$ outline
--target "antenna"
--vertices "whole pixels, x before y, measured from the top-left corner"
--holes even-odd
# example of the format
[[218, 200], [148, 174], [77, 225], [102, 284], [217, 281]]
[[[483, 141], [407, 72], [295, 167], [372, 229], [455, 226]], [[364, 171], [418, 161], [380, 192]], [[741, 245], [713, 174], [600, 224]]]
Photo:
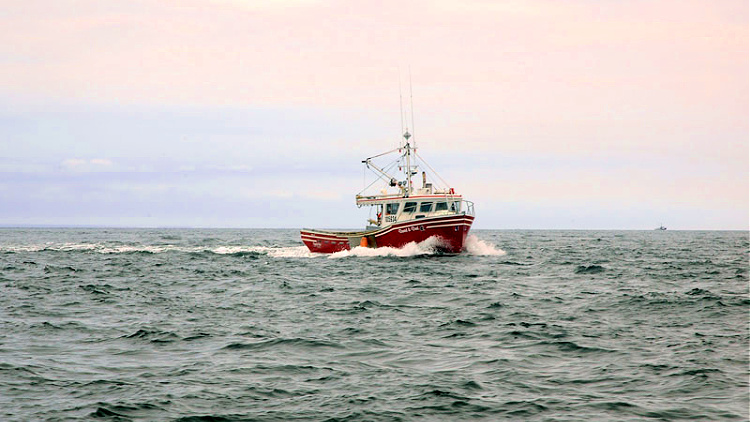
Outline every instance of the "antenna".
[[[406, 182], [405, 197], [409, 197], [412, 190], [412, 181], [411, 150], [412, 148], [409, 142], [409, 140], [412, 136], [408, 128], [408, 120], [406, 123], [406, 127], [404, 127], [405, 117], [403, 107], [403, 101], [400, 71], [400, 66], [399, 68], [399, 87], [400, 109], [402, 129], [402, 135], [404, 139], [403, 147], [405, 148], [405, 152], [402, 158], [405, 158], [406, 162], [405, 171], [407, 178]], [[410, 98], [412, 96], [411, 81], [411, 71], [409, 66]], [[412, 120], [412, 128], [413, 126], [413, 100], [411, 100]], [[399, 152], [403, 148], [399, 145]]]
[[[399, 69], [399, 94], [400, 106], [401, 128], [401, 132], [402, 136], [405, 132], [404, 131], [404, 114], [403, 109], [402, 90], [400, 74], [400, 67]], [[400, 146], [401, 142], [399, 139], [399, 144]]]
[[[409, 68], [409, 76], [410, 94], [411, 114], [412, 132], [415, 132], [414, 120], [413, 101], [412, 85], [411, 70], [410, 65]], [[414, 146], [416, 149], [416, 139], [414, 139]]]

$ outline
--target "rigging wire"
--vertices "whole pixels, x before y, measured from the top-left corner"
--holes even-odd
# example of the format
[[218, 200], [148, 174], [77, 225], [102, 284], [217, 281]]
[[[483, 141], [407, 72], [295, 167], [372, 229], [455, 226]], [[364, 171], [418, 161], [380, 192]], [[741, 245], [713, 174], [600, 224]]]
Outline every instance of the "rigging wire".
[[[372, 172], [374, 173], [378, 176], [375, 180], [358, 193], [358, 195], [360, 195], [375, 184], [376, 183], [381, 180], [386, 181], [388, 184], [390, 181], [389, 179], [385, 179], [384, 176], [378, 173]], [[400, 157], [394, 161], [384, 168], [383, 171], [387, 173], [393, 169], [401, 160], [401, 157]]]
[[[415, 158], [415, 167], [418, 167], [416, 158], [423, 163], [430, 171], [431, 174], [437, 177], [442, 184], [442, 188], [449, 189], [450, 187], [447, 181], [440, 176], [421, 155], [417, 154], [417, 147], [416, 140], [412, 132], [409, 136], [413, 139], [413, 147]], [[403, 95], [402, 82], [399, 66], [398, 70], [399, 82], [399, 97], [400, 115], [402, 135], [405, 135], [408, 131], [408, 120], [404, 112], [403, 103]], [[414, 118], [413, 89], [411, 67], [408, 67], [409, 84], [410, 108], [412, 131], [414, 133]], [[391, 179], [386, 178], [383, 174], [373, 171], [378, 176], [374, 181], [362, 189], [358, 195], [363, 193], [381, 179], [390, 185]], [[381, 170], [388, 175], [398, 163], [402, 162], [407, 153], [405, 153], [397, 159]], [[367, 158], [363, 163], [367, 164], [368, 160], [402, 150], [403, 146], [400, 141], [398, 148]], [[412, 174], [411, 168], [406, 168], [407, 179], [410, 179]], [[363, 169], [363, 187], [366, 183], [366, 169]], [[407, 144], [410, 138], [405, 138]], [[369, 164], [365, 166], [369, 169]]]
[[395, 149], [385, 152], [369, 157], [365, 160], [365, 161], [385, 155], [395, 152], [401, 149], [402, 148], [395, 148]]
[[427, 161], [423, 158], [415, 151], [415, 155], [419, 158], [421, 162], [425, 164], [435, 176], [437, 176], [439, 180], [443, 183], [445, 188], [449, 188], [450, 186], [435, 170], [431, 167]]

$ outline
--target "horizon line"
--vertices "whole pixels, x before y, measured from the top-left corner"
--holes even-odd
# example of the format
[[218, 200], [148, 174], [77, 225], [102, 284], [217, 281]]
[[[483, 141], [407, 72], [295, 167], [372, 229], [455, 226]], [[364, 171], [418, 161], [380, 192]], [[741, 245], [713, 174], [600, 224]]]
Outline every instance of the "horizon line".
[[[116, 229], [125, 230], [150, 229], [173, 230], [181, 229], [186, 230], [297, 230], [304, 229], [304, 227], [263, 227], [241, 226], [127, 226], [105, 225], [75, 225], [53, 224], [0, 224], [0, 229]], [[508, 231], [524, 230], [535, 231], [661, 231], [657, 228], [545, 228], [472, 228], [472, 230], [485, 230]], [[664, 231], [750, 231], [750, 228], [733, 228], [711, 229], [698, 228], [698, 229], [668, 229]], [[336, 228], [349, 230], [353, 228]]]

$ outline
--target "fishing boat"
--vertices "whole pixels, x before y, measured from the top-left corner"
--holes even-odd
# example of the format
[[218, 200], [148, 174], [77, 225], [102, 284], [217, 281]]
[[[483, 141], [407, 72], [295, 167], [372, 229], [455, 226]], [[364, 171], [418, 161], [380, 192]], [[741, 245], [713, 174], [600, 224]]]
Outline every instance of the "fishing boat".
[[667, 230], [667, 228], [665, 226], [661, 225], [659, 227], [654, 230], [661, 231]]
[[[371, 207], [371, 216], [365, 229], [360, 231], [345, 231], [306, 229], [300, 231], [302, 240], [312, 253], [333, 253], [360, 247], [374, 248], [387, 247], [399, 248], [411, 242], [421, 242], [434, 237], [434, 248], [439, 252], [453, 254], [461, 252], [474, 219], [474, 203], [466, 200], [444, 181], [417, 152], [416, 143], [410, 142], [411, 135], [407, 127], [399, 147], [366, 159], [361, 162], [376, 175], [375, 181], [355, 196], [357, 207]], [[388, 156], [397, 158], [387, 165], [376, 165]], [[421, 183], [412, 179], [421, 173]], [[427, 170], [436, 181], [428, 180]]]

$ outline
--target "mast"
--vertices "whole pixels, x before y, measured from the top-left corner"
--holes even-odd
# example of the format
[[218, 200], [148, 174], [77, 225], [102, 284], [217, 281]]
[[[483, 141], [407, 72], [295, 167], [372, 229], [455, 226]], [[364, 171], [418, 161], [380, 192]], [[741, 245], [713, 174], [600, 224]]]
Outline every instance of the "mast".
[[412, 189], [412, 182], [411, 178], [412, 174], [410, 159], [410, 150], [411, 148], [409, 143], [409, 139], [411, 135], [408, 131], [408, 127], [406, 131], [403, 135], [406, 141], [405, 146], [406, 152], [405, 157], [406, 155], [406, 161], [407, 183], [407, 188], [405, 197], [409, 197], [411, 193]]
[[[410, 163], [411, 147], [409, 142], [409, 138], [414, 135], [408, 133], [408, 124], [407, 126], [407, 130], [404, 136], [406, 139], [406, 151], [407, 165], [408, 177], [407, 175], [408, 186], [407, 197], [412, 193], [412, 168]], [[411, 69], [409, 65], [409, 88], [411, 116], [412, 130], [414, 132], [414, 121], [413, 98]], [[414, 147], [416, 152], [416, 139], [414, 139]]]

